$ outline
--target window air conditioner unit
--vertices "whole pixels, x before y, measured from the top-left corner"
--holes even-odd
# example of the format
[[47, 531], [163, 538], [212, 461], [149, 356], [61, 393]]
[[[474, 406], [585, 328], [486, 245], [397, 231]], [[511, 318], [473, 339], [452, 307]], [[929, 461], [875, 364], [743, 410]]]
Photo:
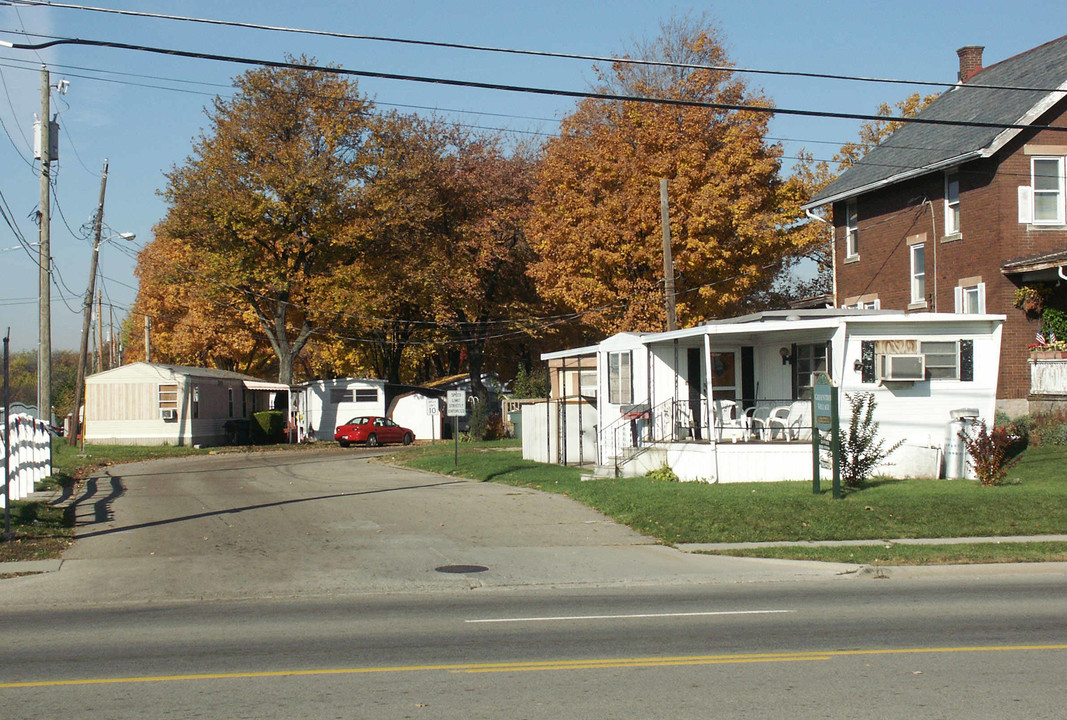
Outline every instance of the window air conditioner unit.
[[925, 379], [925, 356], [921, 354], [888, 354], [880, 356], [879, 369], [879, 379], [894, 381], [920, 381]]
[[176, 409], [170, 408], [161, 409], [161, 416], [163, 420], [176, 420], [177, 416]]

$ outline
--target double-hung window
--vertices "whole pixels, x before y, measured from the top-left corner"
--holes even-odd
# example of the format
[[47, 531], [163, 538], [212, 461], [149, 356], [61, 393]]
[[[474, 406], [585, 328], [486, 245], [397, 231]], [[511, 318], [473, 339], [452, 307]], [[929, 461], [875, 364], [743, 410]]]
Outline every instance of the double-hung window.
[[955, 235], [960, 233], [959, 176], [958, 172], [950, 172], [945, 174], [945, 235]]
[[608, 380], [609, 402], [613, 404], [629, 404], [633, 402], [632, 371], [632, 354], [629, 350], [625, 352], [608, 352]]
[[856, 201], [853, 199], [846, 202], [846, 258], [855, 258], [859, 256], [858, 245], [858, 210]]
[[957, 342], [923, 341], [920, 345], [920, 353], [925, 356], [925, 373], [927, 379], [959, 379], [958, 346]]
[[1060, 225], [1065, 224], [1064, 157], [1032, 157], [1032, 161], [1033, 224]]
[[925, 277], [925, 254], [924, 243], [921, 242], [910, 245], [910, 250], [911, 266], [910, 273], [911, 283], [911, 304], [924, 303], [926, 294]]
[[960, 314], [981, 314], [986, 312], [985, 305], [985, 283], [981, 282], [980, 278], [969, 278], [960, 281], [959, 285], [955, 288], [955, 313]]

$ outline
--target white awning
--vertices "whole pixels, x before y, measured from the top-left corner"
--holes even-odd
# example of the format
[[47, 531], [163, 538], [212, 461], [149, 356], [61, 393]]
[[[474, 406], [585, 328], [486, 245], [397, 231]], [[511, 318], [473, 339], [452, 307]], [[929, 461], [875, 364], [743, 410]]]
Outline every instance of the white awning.
[[279, 391], [291, 392], [291, 388], [288, 384], [255, 380], [244, 380], [243, 383], [246, 388], [250, 390]]

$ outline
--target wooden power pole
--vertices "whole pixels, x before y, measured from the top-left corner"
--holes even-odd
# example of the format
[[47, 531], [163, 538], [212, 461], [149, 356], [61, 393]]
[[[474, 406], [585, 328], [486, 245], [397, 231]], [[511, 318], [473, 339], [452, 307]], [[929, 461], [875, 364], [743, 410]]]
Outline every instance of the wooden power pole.
[[668, 182], [665, 178], [660, 180], [661, 217], [662, 229], [662, 239], [665, 295], [664, 299], [666, 314], [667, 331], [677, 330], [676, 304], [673, 261], [672, 256], [669, 220]]

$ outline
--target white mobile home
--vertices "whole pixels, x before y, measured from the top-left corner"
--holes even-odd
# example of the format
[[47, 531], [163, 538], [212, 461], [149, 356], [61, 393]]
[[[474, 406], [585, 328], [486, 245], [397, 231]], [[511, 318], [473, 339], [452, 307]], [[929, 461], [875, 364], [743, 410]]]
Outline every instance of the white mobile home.
[[271, 409], [277, 396], [283, 409], [288, 406], [289, 385], [264, 381], [236, 372], [153, 363], [137, 362], [86, 377], [85, 426], [85, 442], [102, 444], [170, 445], [219, 445], [231, 438], [238, 423], [247, 423], [254, 412]]
[[[524, 455], [573, 463], [573, 446], [591, 454], [589, 438], [594, 438], [596, 463], [601, 472], [635, 476], [667, 463], [682, 479], [714, 481], [811, 480], [813, 467], [811, 401], [815, 372], [828, 372], [835, 386], [843, 426], [849, 422], [848, 394], [871, 391], [877, 403], [876, 419], [886, 443], [905, 442], [881, 471], [894, 476], [939, 476], [953, 414], [973, 415], [992, 424], [1003, 316], [823, 309], [765, 312], [666, 333], [621, 333], [593, 346], [543, 355], [558, 368], [584, 366], [591, 354], [596, 356], [597, 386], [594, 415], [588, 407], [568, 422], [566, 413], [553, 427], [551, 410], [524, 408]], [[527, 422], [545, 425], [527, 449]]]
[[301, 436], [323, 440], [333, 440], [335, 428], [353, 417], [363, 415], [386, 416], [385, 380], [354, 378], [339, 378], [308, 381], [298, 386], [299, 394], [296, 404], [297, 423], [301, 430]]

